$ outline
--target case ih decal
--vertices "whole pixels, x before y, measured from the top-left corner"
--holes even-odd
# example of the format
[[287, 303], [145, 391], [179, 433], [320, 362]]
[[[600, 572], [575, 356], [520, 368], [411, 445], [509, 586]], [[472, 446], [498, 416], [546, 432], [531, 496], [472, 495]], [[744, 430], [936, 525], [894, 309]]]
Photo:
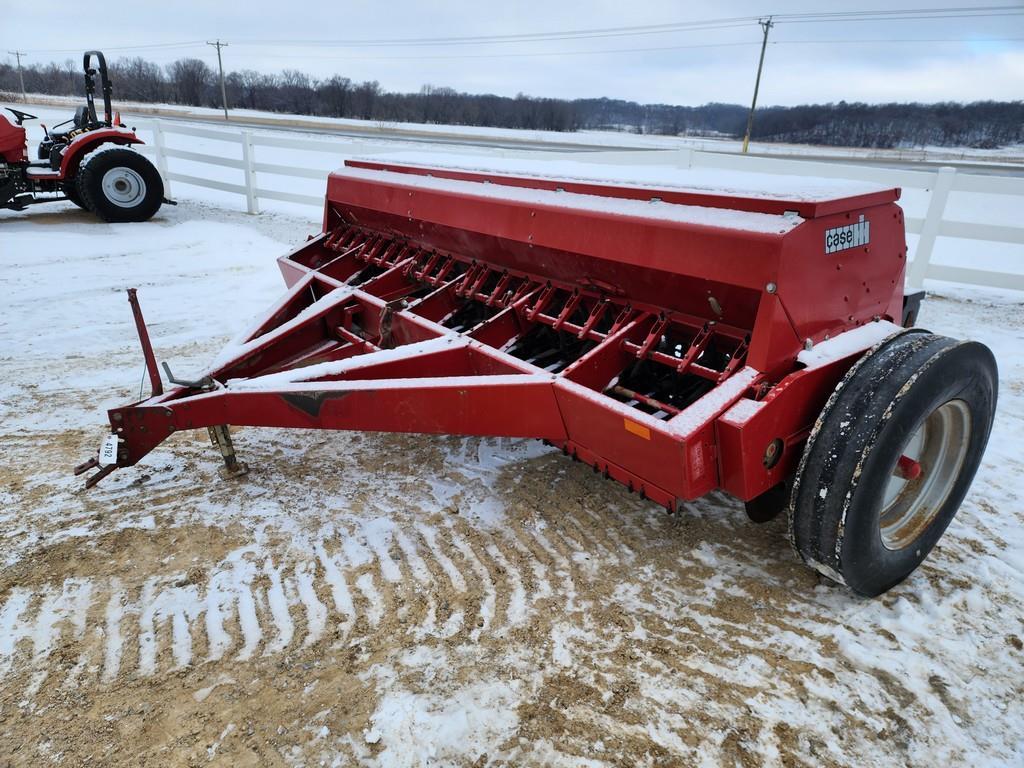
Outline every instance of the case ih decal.
[[864, 215], [860, 215], [858, 223], [825, 230], [825, 253], [832, 253], [868, 244], [870, 239], [870, 222], [866, 221]]

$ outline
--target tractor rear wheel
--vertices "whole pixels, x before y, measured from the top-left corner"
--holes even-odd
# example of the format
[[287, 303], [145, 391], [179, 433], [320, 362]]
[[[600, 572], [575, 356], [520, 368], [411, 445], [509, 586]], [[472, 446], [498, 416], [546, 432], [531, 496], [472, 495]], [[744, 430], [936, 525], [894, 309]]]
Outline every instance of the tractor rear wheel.
[[957, 512], [979, 466], [991, 430], [997, 395], [997, 366], [990, 349], [977, 342], [964, 342], [913, 329], [880, 343], [857, 362], [832, 394], [810, 435], [795, 480], [789, 508], [791, 541], [803, 560], [829, 578], [844, 583], [861, 595], [876, 596], [904, 580], [928, 555]]
[[118, 146], [108, 146], [91, 153], [84, 158], [76, 176], [77, 191], [81, 201], [101, 219], [108, 222], [136, 222], [148, 220], [159, 210], [163, 200], [164, 190], [161, 178], [155, 167], [146, 159], [133, 150]]

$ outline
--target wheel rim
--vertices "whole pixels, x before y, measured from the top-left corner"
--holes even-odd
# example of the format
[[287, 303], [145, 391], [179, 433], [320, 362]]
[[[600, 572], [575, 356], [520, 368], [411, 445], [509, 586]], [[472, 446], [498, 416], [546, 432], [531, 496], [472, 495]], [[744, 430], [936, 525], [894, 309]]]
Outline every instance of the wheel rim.
[[145, 182], [140, 174], [130, 168], [124, 167], [117, 167], [105, 172], [101, 184], [104, 195], [112, 204], [122, 208], [133, 208], [140, 204], [146, 195], [147, 189]]
[[968, 452], [972, 425], [969, 407], [965, 401], [957, 399], [946, 402], [930, 413], [903, 446], [900, 457], [891, 469], [884, 492], [879, 524], [882, 543], [890, 550], [904, 549], [914, 543], [936, 516], [949, 496], [958, 478]]

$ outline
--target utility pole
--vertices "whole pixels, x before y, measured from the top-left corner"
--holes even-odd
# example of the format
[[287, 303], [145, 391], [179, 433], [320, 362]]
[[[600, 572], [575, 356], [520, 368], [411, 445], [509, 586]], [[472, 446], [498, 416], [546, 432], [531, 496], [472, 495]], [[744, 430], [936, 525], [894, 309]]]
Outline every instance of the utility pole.
[[225, 120], [229, 120], [226, 98], [226, 93], [224, 73], [221, 52], [221, 47], [226, 47], [229, 45], [218, 40], [214, 42], [207, 42], [207, 44], [216, 47], [217, 51], [222, 102]]
[[770, 16], [766, 19], [760, 19], [758, 22], [763, 30], [763, 38], [752, 103], [748, 117], [746, 132], [743, 140], [742, 149], [743, 154], [747, 154], [750, 139], [761, 77], [769, 31], [773, 26], [772, 16]]
[[27, 98], [24, 81], [23, 70], [21, 62], [21, 57], [27, 55], [23, 52], [17, 51], [8, 51], [8, 53], [16, 57], [22, 94], [24, 103], [27, 103]]

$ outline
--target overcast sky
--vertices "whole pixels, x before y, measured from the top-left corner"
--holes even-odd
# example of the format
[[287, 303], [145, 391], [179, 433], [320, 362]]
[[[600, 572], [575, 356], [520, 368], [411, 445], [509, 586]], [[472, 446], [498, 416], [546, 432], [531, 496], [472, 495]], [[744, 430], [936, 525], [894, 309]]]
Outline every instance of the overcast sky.
[[[219, 38], [230, 43], [224, 51], [225, 69], [300, 69], [321, 78], [337, 73], [358, 80], [377, 80], [385, 90], [413, 91], [425, 83], [473, 92], [563, 97], [608, 97], [692, 105], [715, 101], [749, 103], [762, 35], [755, 21], [727, 29], [510, 43], [357, 46], [352, 41], [518, 34], [647, 25], [785, 13], [1009, 5], [1024, 9], [1024, 0], [870, 0], [862, 5], [834, 1], [738, 0], [509, 0], [500, 3], [477, 0], [285, 0], [173, 0], [167, 3], [47, 0], [46, 4], [3, 0], [0, 52], [17, 49], [28, 51], [27, 62], [63, 60], [86, 48], [99, 47], [111, 58], [137, 54], [163, 64], [183, 56], [198, 56], [216, 67], [216, 52], [202, 42]], [[926, 101], [1024, 98], [1024, 15], [981, 18], [873, 22], [779, 23], [771, 32], [759, 102], [763, 105], [837, 101]], [[191, 43], [187, 46], [126, 50], [127, 46]], [[338, 46], [309, 41], [350, 41]]]

